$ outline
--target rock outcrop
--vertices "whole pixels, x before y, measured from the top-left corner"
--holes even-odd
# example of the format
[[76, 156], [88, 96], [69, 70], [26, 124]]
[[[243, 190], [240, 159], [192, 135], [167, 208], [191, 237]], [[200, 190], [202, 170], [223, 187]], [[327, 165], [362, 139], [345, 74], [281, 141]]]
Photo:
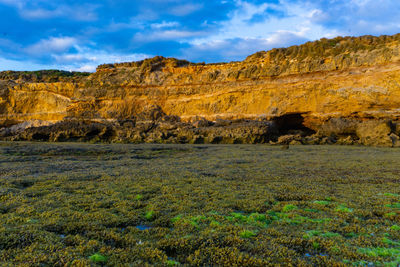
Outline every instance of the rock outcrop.
[[100, 65], [94, 74], [53, 71], [25, 72], [0, 72], [0, 137], [7, 140], [40, 140], [61, 141], [65, 140], [145, 142], [198, 143], [251, 143], [314, 144], [327, 143], [399, 146], [400, 122], [400, 34], [392, 36], [339, 37], [334, 39], [324, 39], [299, 46], [259, 52], [240, 62], [213, 64], [201, 64], [170, 58], [157, 57], [136, 62]]

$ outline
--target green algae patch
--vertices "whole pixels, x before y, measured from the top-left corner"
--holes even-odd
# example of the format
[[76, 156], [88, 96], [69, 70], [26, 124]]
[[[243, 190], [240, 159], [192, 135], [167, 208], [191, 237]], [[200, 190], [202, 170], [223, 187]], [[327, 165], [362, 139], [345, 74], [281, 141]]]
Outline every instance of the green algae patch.
[[390, 246], [395, 246], [400, 248], [400, 242], [396, 241], [394, 241], [386, 237], [385, 236], [382, 240], [383, 243]]
[[282, 212], [286, 213], [289, 212], [299, 209], [298, 208], [296, 205], [290, 204], [288, 204], [286, 205], [282, 208]]
[[394, 225], [389, 228], [393, 231], [400, 231], [400, 226], [398, 225]]
[[324, 200], [316, 200], [312, 202], [316, 204], [318, 205], [325, 206], [326, 206], [330, 204], [330, 201]]
[[217, 221], [213, 220], [210, 222], [210, 226], [212, 227], [216, 227], [221, 226], [221, 223]]
[[390, 213], [385, 213], [384, 216], [389, 218], [394, 217], [398, 214], [395, 212], [388, 212]]
[[318, 250], [320, 247], [320, 243], [315, 241], [312, 243], [313, 248], [316, 250]]
[[400, 257], [400, 248], [389, 248], [378, 247], [374, 248], [361, 248], [357, 251], [360, 253], [373, 257]]
[[396, 162], [400, 162], [400, 153], [396, 149], [322, 146], [295, 146], [284, 152], [276, 146], [221, 146], [84, 144], [4, 143], [0, 149], [0, 266], [20, 266], [28, 263], [33, 266], [101, 266], [276, 266], [343, 266], [343, 259], [349, 259], [348, 265], [398, 266], [400, 241], [398, 198], [393, 185], [400, 183]]
[[239, 233], [240, 237], [245, 238], [249, 238], [253, 237], [257, 235], [255, 232], [248, 230], [244, 230]]
[[328, 238], [333, 238], [340, 237], [342, 236], [338, 233], [331, 232], [327, 231], [326, 232], [317, 230], [309, 230], [311, 231], [307, 231], [303, 236], [303, 238], [308, 239], [312, 238], [310, 237], [318, 236]]
[[178, 215], [172, 218], [171, 221], [173, 224], [178, 222], [182, 219], [183, 215], [179, 214], [181, 215]]
[[394, 209], [400, 209], [400, 202], [398, 203], [388, 204], [384, 206]]
[[150, 210], [151, 211], [147, 211], [144, 216], [146, 219], [146, 220], [150, 220], [149, 221], [153, 219], [154, 217], [154, 211]]
[[398, 198], [400, 198], [400, 194], [390, 193], [384, 193], [384, 196]]
[[260, 226], [264, 227], [268, 225], [271, 221], [268, 215], [266, 214], [261, 214], [256, 212], [254, 213], [246, 214], [235, 212], [234, 212], [224, 218], [230, 222], [233, 222], [242, 225], [247, 225]]
[[176, 261], [172, 260], [168, 260], [166, 263], [167, 266], [176, 266], [180, 265], [180, 263]]
[[97, 253], [92, 255], [89, 258], [92, 262], [97, 263], [106, 263], [107, 261], [107, 257], [104, 256], [100, 254]]
[[143, 195], [139, 194], [138, 194], [136, 195], [135, 196], [135, 200], [142, 200], [143, 199]]
[[338, 205], [335, 210], [335, 211], [339, 212], [348, 213], [352, 213], [353, 211], [353, 209], [349, 208], [342, 204], [343, 205]]

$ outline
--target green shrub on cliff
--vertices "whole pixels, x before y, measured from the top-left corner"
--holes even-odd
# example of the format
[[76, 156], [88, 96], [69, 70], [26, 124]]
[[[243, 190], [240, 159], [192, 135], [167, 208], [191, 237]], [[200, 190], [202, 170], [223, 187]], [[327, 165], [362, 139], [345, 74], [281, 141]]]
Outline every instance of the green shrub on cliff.
[[84, 72], [73, 72], [58, 70], [41, 70], [39, 71], [4, 71], [0, 72], [0, 80], [18, 80], [20, 79], [29, 82], [52, 82], [67, 81], [82, 78], [90, 75], [90, 73]]

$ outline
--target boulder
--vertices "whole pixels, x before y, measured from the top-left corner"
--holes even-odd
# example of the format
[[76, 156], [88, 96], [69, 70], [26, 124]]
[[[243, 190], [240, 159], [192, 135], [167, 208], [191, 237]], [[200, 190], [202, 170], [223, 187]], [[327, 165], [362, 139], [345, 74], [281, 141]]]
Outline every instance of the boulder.
[[288, 144], [291, 145], [302, 145], [302, 142], [298, 140], [293, 140]]
[[115, 128], [111, 124], [107, 124], [96, 122], [91, 121], [69, 120], [65, 120], [52, 125], [46, 126], [34, 127], [28, 128], [18, 134], [14, 136], [13, 140], [45, 141], [97, 141], [103, 140], [104, 141], [112, 141], [116, 135]]
[[400, 136], [400, 122], [395, 122], [391, 123], [393, 124], [393, 131], [396, 135]]
[[22, 123], [16, 124], [10, 127], [9, 129], [12, 135], [23, 131], [26, 129], [35, 127], [48, 126], [54, 124], [53, 122], [38, 120], [30, 120]]
[[358, 144], [359, 141], [355, 138], [352, 136], [346, 136], [348, 137], [342, 136], [337, 139], [336, 144], [343, 145], [351, 145]]
[[355, 119], [339, 118], [332, 118], [322, 124], [318, 130], [318, 134], [322, 135], [323, 136], [344, 136], [355, 135], [357, 129], [358, 123]]
[[400, 147], [400, 137], [397, 135], [393, 133], [391, 134], [389, 135], [391, 136], [389, 136], [392, 142], [392, 147]]
[[303, 140], [303, 144], [314, 145], [316, 145], [320, 143], [320, 136], [319, 136], [316, 134], [310, 136], [306, 136], [301, 140]]
[[208, 127], [212, 125], [212, 122], [209, 121], [203, 118], [200, 118], [200, 119], [193, 122], [192, 125], [197, 128], [206, 127]]
[[360, 142], [365, 145], [380, 146], [392, 146], [393, 144], [392, 140], [389, 135], [391, 134], [392, 130], [392, 125], [390, 120], [369, 120], [371, 121], [360, 122], [357, 126], [356, 134], [360, 138]]
[[160, 107], [156, 105], [149, 105], [144, 108], [142, 112], [137, 115], [137, 120], [140, 121], [155, 121], [162, 118], [166, 116], [166, 115]]
[[288, 134], [290, 135], [285, 135], [279, 136], [278, 141], [277, 139], [277, 144], [287, 145], [288, 144], [296, 144], [301, 143], [302, 138], [301, 135], [296, 135]]
[[219, 119], [219, 118], [214, 122], [214, 126], [217, 127], [224, 127], [228, 126], [232, 124], [232, 121], [228, 120]]
[[212, 143], [266, 143], [278, 133], [276, 126], [274, 122], [266, 121], [242, 121], [240, 122], [232, 123], [225, 127], [212, 125], [214, 126], [199, 128], [193, 128], [194, 135], [201, 136], [205, 136], [205, 142]]

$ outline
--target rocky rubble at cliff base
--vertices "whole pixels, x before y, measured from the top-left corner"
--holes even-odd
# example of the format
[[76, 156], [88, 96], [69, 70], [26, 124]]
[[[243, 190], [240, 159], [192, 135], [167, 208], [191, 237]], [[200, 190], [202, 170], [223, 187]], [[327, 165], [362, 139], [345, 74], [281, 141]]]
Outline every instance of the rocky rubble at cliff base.
[[231, 144], [252, 144], [261, 143], [294, 145], [299, 144], [331, 144], [400, 147], [400, 122], [378, 119], [332, 118], [311, 129], [303, 125], [302, 121], [293, 124], [293, 117], [289, 118], [284, 116], [269, 120], [252, 120], [246, 119], [209, 121], [204, 118], [196, 117], [185, 123], [177, 116], [168, 116], [159, 109], [144, 111], [131, 119], [108, 121], [101, 121], [78, 119], [65, 119], [59, 122], [52, 124], [40, 121], [25, 122], [0, 129], [0, 139], [14, 141], [43, 141], [58, 142], [69, 141], [102, 142], [147, 143]]

